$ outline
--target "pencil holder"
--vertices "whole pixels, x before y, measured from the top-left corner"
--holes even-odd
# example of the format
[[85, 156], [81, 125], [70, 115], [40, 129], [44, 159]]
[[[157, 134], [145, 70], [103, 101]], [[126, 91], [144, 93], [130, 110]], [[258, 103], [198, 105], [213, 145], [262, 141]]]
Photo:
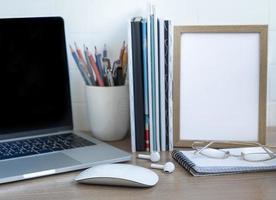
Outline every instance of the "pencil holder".
[[92, 134], [96, 138], [105, 141], [114, 141], [123, 139], [129, 131], [129, 93], [127, 84], [122, 86], [106, 87], [86, 86], [86, 92], [89, 121]]

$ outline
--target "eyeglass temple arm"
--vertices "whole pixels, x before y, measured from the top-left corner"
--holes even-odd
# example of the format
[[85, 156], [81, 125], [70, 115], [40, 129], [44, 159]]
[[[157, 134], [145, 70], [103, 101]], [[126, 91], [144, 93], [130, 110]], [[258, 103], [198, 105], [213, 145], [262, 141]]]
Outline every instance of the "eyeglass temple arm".
[[267, 146], [266, 148], [266, 146], [259, 143], [258, 143], [260, 146], [261, 147], [265, 150], [268, 155], [272, 158], [276, 156], [275, 153], [274, 153], [270, 151], [269, 150]]
[[211, 142], [210, 142], [206, 145], [203, 147], [199, 149], [195, 147], [195, 151], [196, 149], [195, 153], [199, 153], [205, 149], [207, 148], [215, 142], [213, 141]]

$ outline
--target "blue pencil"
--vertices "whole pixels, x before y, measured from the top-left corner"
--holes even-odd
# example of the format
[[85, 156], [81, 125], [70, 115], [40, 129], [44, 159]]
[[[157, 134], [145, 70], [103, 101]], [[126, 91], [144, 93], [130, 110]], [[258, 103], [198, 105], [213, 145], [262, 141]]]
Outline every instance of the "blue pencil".
[[88, 76], [84, 71], [83, 67], [80, 62], [79, 63], [78, 57], [76, 53], [70, 45], [70, 48], [72, 55], [79, 70], [84, 80], [86, 85], [92, 85], [92, 83]]

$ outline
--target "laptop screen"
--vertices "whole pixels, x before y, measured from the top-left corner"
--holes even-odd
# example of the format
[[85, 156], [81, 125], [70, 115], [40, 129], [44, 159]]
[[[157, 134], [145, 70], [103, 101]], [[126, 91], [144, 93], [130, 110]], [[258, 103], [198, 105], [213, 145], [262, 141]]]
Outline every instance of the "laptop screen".
[[64, 26], [62, 18], [56, 17], [47, 17], [45, 18], [28, 18], [0, 19], [0, 114], [0, 134], [14, 133], [18, 132], [57, 128], [62, 127], [72, 127], [72, 116], [71, 105], [68, 70], [65, 41]]

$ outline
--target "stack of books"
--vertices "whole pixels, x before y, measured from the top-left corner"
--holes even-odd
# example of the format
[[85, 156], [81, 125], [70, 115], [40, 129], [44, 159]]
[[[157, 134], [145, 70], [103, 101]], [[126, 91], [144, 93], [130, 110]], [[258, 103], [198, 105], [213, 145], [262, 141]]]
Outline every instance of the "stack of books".
[[165, 151], [172, 150], [173, 145], [172, 106], [172, 82], [173, 78], [172, 53], [172, 26], [170, 20], [158, 19], [156, 16], [155, 7], [151, 7], [149, 18], [136, 17], [131, 20], [129, 31], [129, 74], [130, 101], [131, 121], [131, 135], [132, 151]]

